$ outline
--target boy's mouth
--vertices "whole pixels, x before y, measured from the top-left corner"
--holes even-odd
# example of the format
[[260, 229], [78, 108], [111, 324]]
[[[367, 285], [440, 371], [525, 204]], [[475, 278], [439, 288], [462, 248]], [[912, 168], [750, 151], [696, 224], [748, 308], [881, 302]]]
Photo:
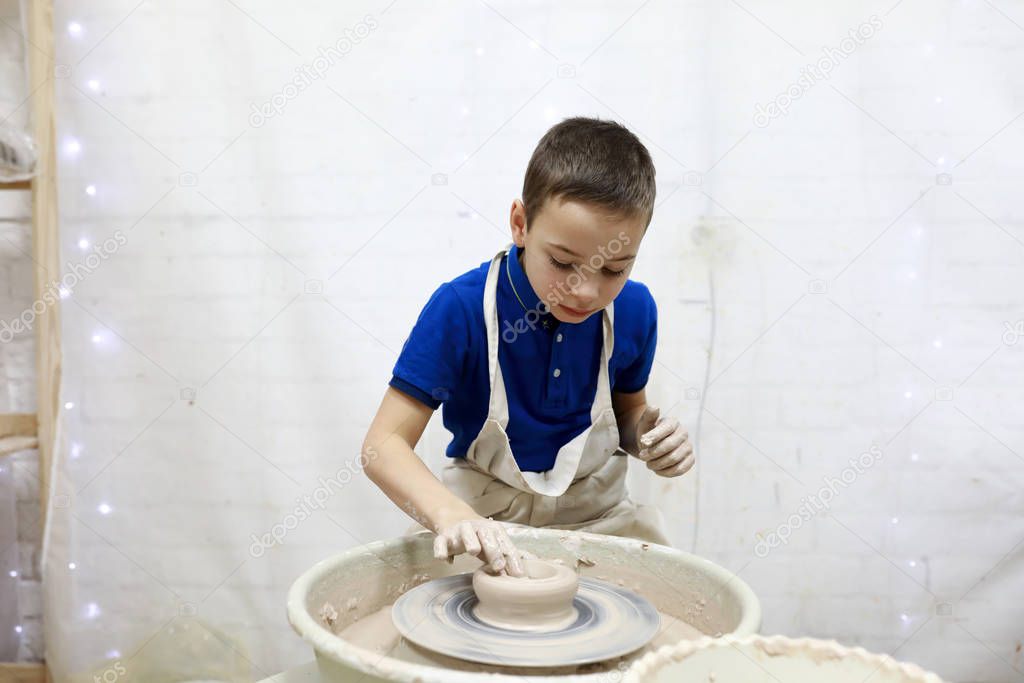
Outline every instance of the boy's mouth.
[[597, 309], [584, 310], [577, 309], [567, 306], [563, 304], [559, 304], [562, 309], [575, 316], [580, 317], [588, 315]]

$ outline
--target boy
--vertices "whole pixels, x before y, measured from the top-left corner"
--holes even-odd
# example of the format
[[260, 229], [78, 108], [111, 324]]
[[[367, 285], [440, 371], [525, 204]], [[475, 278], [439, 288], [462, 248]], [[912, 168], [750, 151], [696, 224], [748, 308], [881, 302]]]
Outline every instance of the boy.
[[[668, 545], [659, 510], [632, 502], [625, 488], [628, 454], [638, 458], [659, 475], [674, 478], [694, 466], [693, 448], [678, 421], [647, 405], [644, 390], [653, 361], [656, 342], [656, 305], [645, 285], [627, 279], [654, 211], [655, 171], [648, 150], [630, 131], [614, 122], [572, 117], [552, 127], [542, 138], [528, 163], [522, 199], [513, 201], [510, 218], [513, 243], [480, 266], [440, 286], [427, 302], [403, 348], [383, 399], [363, 444], [365, 471], [392, 501], [435, 534], [435, 556], [449, 559], [464, 552], [480, 557], [490, 571], [522, 576], [522, 556], [506, 534], [502, 522], [625, 536]], [[413, 451], [434, 409], [442, 405], [444, 425], [454, 436], [446, 451], [451, 460], [439, 481]]]

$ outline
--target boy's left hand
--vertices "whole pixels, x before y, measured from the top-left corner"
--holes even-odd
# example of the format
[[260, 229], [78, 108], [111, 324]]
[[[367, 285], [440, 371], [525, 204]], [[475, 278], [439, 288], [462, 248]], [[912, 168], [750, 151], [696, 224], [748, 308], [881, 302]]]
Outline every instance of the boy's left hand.
[[646, 462], [648, 468], [660, 476], [669, 477], [679, 476], [689, 471], [695, 463], [695, 457], [688, 433], [675, 417], [659, 417], [660, 409], [648, 405], [638, 420], [636, 430], [639, 451], [637, 457]]

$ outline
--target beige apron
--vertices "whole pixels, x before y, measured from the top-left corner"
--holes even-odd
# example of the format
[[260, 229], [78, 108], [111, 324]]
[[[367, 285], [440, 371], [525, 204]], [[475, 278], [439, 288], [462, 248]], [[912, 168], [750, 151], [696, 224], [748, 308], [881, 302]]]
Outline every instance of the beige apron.
[[479, 515], [510, 523], [628, 537], [669, 546], [660, 510], [652, 506], [637, 504], [629, 498], [625, 487], [629, 454], [619, 447], [619, 433], [612, 405], [608, 365], [614, 344], [613, 307], [611, 303], [603, 311], [603, 341], [596, 394], [591, 410], [591, 425], [559, 450], [553, 468], [542, 472], [521, 472], [514, 458], [506, 431], [509, 419], [507, 397], [498, 359], [499, 328], [496, 295], [501, 260], [511, 247], [511, 243], [492, 259], [486, 279], [483, 302], [487, 334], [490, 389], [488, 417], [463, 458], [454, 458], [442, 471], [442, 480], [446, 487], [469, 504]]

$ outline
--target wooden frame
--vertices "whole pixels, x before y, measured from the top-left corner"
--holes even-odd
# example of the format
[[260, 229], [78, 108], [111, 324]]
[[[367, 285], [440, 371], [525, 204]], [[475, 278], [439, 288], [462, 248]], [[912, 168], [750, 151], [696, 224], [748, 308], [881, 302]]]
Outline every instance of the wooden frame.
[[[53, 81], [55, 62], [52, 0], [29, 0], [28, 5], [26, 51], [29, 68], [29, 83], [33, 136], [38, 150], [37, 173], [33, 180], [0, 184], [1, 190], [32, 190], [32, 256], [34, 263], [34, 300], [41, 300], [49, 282], [60, 277], [54, 108], [55, 90]], [[61, 375], [60, 299], [36, 318], [37, 413], [0, 415], [0, 457], [21, 450], [37, 448], [38, 452], [42, 523], [45, 528], [51, 468], [55, 439]], [[52, 679], [45, 664], [0, 664], [0, 683], [42, 683]]]
[[48, 675], [44, 665], [34, 664], [0, 664], [0, 683], [45, 683], [48, 679]]

